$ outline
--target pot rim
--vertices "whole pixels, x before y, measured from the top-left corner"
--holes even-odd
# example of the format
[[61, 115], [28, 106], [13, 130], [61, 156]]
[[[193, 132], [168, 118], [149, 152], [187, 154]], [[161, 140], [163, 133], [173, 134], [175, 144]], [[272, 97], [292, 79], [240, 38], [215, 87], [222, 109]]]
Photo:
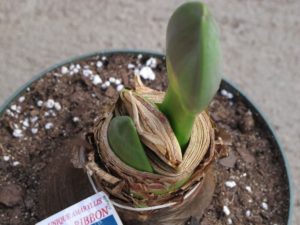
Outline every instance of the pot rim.
[[[226, 79], [222, 78], [222, 82], [220, 87], [228, 90], [234, 93], [235, 96], [239, 96], [240, 99], [242, 99], [255, 115], [255, 116], [260, 122], [264, 123], [263, 125], [272, 138], [272, 142], [277, 148], [279, 152], [284, 165], [288, 183], [289, 193], [289, 206], [288, 221], [287, 225], [292, 225], [293, 214], [294, 208], [294, 187], [290, 167], [283, 147], [276, 133], [271, 124], [264, 113], [253, 103], [250, 98], [241, 91], [237, 84], [233, 82]], [[25, 92], [28, 87], [38, 80], [51, 71], [60, 67], [66, 64], [73, 63], [87, 58], [99, 56], [108, 56], [118, 54], [140, 54], [159, 58], [163, 58], [166, 56], [162, 53], [153, 51], [146, 50], [130, 49], [114, 49], [112, 50], [106, 50], [94, 52], [72, 57], [59, 63], [55, 64], [40, 72], [27, 82], [16, 90], [10, 97], [5, 100], [3, 104], [0, 105], [0, 117], [3, 114], [10, 104]]]

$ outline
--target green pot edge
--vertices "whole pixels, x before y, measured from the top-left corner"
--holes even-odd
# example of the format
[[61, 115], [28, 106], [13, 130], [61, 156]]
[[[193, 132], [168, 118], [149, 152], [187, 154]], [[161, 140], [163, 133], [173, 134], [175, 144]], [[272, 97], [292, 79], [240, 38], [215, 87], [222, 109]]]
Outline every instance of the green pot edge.
[[[286, 171], [289, 189], [289, 211], [287, 225], [292, 225], [293, 214], [294, 208], [294, 184], [292, 180], [291, 170], [288, 162], [286, 154], [282, 146], [281, 142], [276, 133], [274, 129], [264, 113], [254, 104], [248, 96], [241, 92], [237, 84], [230, 82], [226, 79], [222, 78], [221, 88], [225, 88], [234, 94], [234, 96], [238, 95], [249, 107], [256, 115], [257, 118], [262, 122], [264, 122], [264, 126], [272, 137], [272, 140], [279, 150], [280, 155], [284, 164]], [[24, 93], [29, 86], [36, 81], [40, 79], [49, 72], [66, 64], [82, 60], [88, 58], [98, 56], [108, 56], [116, 54], [140, 54], [159, 58], [163, 58], [166, 56], [163, 54], [158, 52], [146, 50], [128, 49], [115, 49], [111, 50], [105, 50], [96, 52], [88, 53], [83, 55], [72, 57], [59, 63], [55, 64], [47, 69], [39, 73], [15, 91], [0, 107], [0, 117], [12, 102]]]

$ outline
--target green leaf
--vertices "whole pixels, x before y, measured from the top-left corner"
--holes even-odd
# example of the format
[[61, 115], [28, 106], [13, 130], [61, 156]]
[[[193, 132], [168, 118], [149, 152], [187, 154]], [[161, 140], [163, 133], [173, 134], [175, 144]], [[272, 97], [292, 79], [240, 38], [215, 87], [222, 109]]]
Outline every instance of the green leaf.
[[123, 162], [132, 167], [136, 169], [141, 171], [153, 173], [153, 169], [146, 154], [138, 136], [133, 120], [127, 116], [119, 116], [112, 119], [109, 125], [108, 132], [108, 139], [110, 146], [114, 152]]
[[221, 54], [217, 27], [213, 18], [206, 5], [200, 2], [190, 2], [182, 5], [176, 10], [169, 21], [167, 30], [166, 51], [167, 69], [168, 73], [169, 85], [166, 96], [162, 104], [159, 106], [161, 110], [168, 118], [182, 148], [186, 146], [189, 140], [195, 117], [199, 113], [207, 107], [213, 98], [219, 87], [221, 79], [220, 73], [221, 67]]

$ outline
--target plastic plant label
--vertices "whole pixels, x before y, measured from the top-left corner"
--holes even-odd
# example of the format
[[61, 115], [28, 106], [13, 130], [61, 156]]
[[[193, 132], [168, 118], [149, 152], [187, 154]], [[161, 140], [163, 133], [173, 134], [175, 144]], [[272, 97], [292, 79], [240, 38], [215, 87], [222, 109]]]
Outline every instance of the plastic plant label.
[[38, 223], [35, 225], [123, 225], [117, 213], [106, 194], [102, 192], [98, 192], [98, 193], [83, 200], [78, 203], [71, 206], [61, 211]]

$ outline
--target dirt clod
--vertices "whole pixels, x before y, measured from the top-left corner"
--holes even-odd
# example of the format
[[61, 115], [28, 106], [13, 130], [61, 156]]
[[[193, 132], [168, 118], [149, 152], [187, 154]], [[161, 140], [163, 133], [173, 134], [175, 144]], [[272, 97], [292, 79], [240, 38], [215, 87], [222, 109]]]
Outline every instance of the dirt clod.
[[12, 207], [17, 205], [20, 204], [23, 198], [23, 192], [22, 187], [16, 184], [11, 184], [0, 187], [0, 203], [3, 204], [8, 207]]
[[255, 125], [255, 122], [252, 114], [251, 111], [247, 111], [242, 117], [242, 118], [239, 124], [240, 129], [244, 132], [247, 132], [252, 131]]
[[236, 157], [234, 152], [232, 151], [230, 151], [228, 157], [223, 158], [219, 160], [219, 163], [225, 167], [232, 168], [234, 168], [235, 165], [237, 160], [237, 157]]

